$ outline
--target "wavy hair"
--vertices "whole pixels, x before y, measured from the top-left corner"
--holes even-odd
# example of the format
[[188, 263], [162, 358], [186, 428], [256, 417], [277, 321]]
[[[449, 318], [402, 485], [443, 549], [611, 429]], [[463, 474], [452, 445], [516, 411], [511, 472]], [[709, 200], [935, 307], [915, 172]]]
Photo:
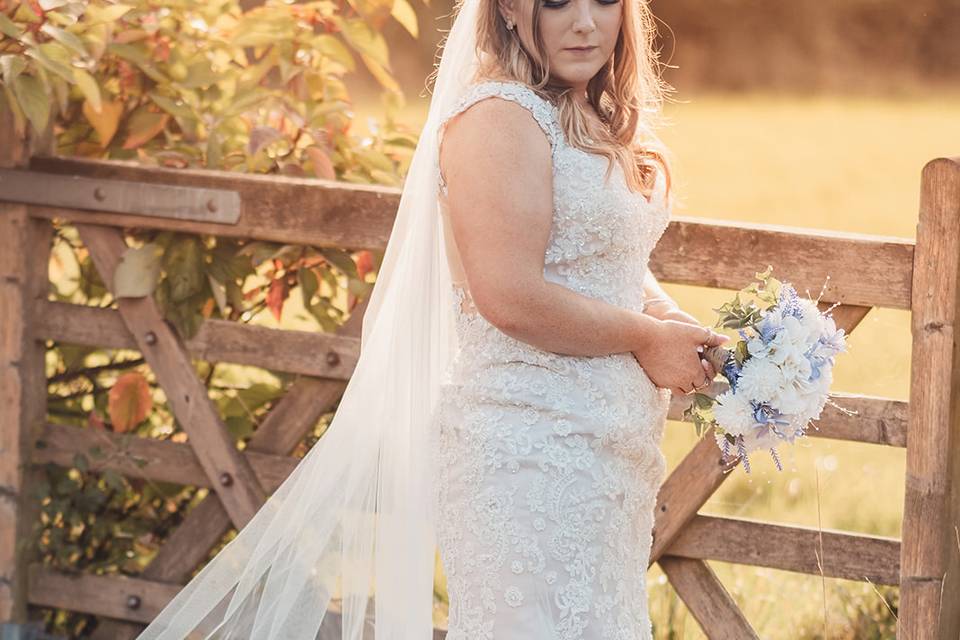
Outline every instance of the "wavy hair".
[[607, 180], [615, 162], [619, 162], [631, 191], [643, 193], [654, 177], [655, 163], [661, 166], [667, 179], [667, 193], [670, 194], [671, 174], [668, 149], [653, 131], [663, 123], [662, 108], [666, 97], [673, 89], [660, 75], [659, 52], [655, 50], [656, 22], [647, 0], [621, 0], [623, 9], [621, 28], [611, 57], [589, 81], [587, 87], [588, 100], [605, 125], [599, 131], [573, 96], [571, 87], [551, 82], [549, 64], [537, 22], [542, 7], [539, 0], [520, 0], [521, 5], [530, 4], [535, 47], [533, 52], [525, 51], [515, 30], [508, 30], [496, 0], [484, 0], [477, 26], [477, 44], [480, 62], [476, 77], [523, 82], [558, 108], [560, 124], [570, 145], [608, 158]]

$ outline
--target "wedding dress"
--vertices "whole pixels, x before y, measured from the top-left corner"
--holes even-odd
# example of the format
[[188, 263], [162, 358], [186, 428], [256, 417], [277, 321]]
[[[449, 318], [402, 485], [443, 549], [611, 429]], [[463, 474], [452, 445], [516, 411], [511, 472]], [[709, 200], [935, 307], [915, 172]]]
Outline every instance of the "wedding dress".
[[[438, 193], [452, 283], [458, 349], [442, 380], [433, 433], [437, 539], [449, 592], [449, 640], [645, 640], [652, 637], [645, 590], [656, 494], [665, 474], [665, 459], [659, 448], [671, 391], [657, 388], [630, 352], [588, 358], [544, 351], [503, 334], [478, 313], [471, 300], [449, 227], [446, 184], [441, 172]], [[440, 121], [440, 135], [448, 120], [486, 97], [510, 100], [528, 109], [551, 143], [554, 207], [549, 243], [544, 258], [544, 277], [584, 295], [639, 311], [644, 307], [643, 283], [649, 255], [669, 223], [663, 172], [659, 173], [651, 199], [629, 190], [620, 166], [615, 163], [609, 184], [603, 184], [608, 159], [568, 145], [554, 106], [521, 82], [484, 80], [471, 85]]]

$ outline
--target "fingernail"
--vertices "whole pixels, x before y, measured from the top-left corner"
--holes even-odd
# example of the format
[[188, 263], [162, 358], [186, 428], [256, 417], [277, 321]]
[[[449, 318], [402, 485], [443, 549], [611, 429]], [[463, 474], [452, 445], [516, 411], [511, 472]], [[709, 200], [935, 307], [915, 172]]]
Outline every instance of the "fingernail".
[[699, 353], [703, 353], [704, 349], [703, 345], [699, 345], [697, 348], [697, 350]]

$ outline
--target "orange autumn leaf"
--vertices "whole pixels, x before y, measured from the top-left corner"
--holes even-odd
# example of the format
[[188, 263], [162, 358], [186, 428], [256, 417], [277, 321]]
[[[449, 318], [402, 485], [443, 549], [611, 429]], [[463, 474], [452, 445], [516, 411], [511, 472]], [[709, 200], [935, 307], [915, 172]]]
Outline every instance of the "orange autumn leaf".
[[89, 101], [85, 100], [83, 104], [82, 111], [84, 115], [96, 131], [99, 137], [100, 146], [105, 149], [109, 144], [117, 130], [122, 113], [124, 108], [122, 103], [118, 101], [103, 101], [99, 113]]
[[270, 283], [268, 292], [266, 296], [265, 301], [268, 307], [277, 321], [280, 322], [284, 302], [290, 293], [285, 278], [279, 278], [274, 280]]
[[372, 270], [373, 264], [372, 253], [368, 250], [364, 250], [356, 253], [356, 262], [358, 274], [362, 280], [365, 278], [366, 274]]
[[128, 372], [119, 377], [109, 392], [108, 399], [108, 411], [114, 431], [120, 433], [127, 432], [145, 419], [152, 407], [152, 399], [147, 381], [139, 372]]

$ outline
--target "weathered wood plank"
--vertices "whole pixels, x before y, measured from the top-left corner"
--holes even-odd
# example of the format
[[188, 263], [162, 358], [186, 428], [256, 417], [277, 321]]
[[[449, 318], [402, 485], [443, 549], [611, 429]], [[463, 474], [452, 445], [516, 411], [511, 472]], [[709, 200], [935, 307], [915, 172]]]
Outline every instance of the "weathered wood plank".
[[[86, 456], [91, 470], [111, 469], [130, 477], [217, 489], [217, 485], [206, 474], [194, 448], [187, 444], [92, 429], [51, 424], [47, 424], [36, 438], [31, 461], [36, 464], [51, 463], [66, 467], [73, 466], [74, 456], [79, 453]], [[298, 459], [246, 450], [241, 455], [246, 458], [263, 486], [271, 492], [289, 475], [297, 463]], [[92, 447], [98, 447], [106, 457], [98, 458], [89, 454]]]
[[48, 269], [52, 229], [49, 223], [30, 218], [24, 206], [0, 203], [0, 621], [24, 622], [26, 618], [27, 564], [30, 557], [17, 546], [30, 534], [39, 505], [29, 497], [28, 487], [36, 482], [36, 472], [28, 468], [31, 438], [46, 416], [45, 345], [32, 339], [29, 327], [33, 318], [28, 311], [36, 299], [46, 297], [49, 287]]
[[[285, 455], [292, 451], [325, 412], [332, 409], [341, 397], [346, 384], [338, 381], [304, 378], [297, 381], [267, 417], [251, 438], [246, 451], [264, 454]], [[196, 567], [205, 560], [211, 548], [220, 541], [230, 528], [230, 520], [221, 502], [214, 496], [208, 496], [196, 505], [186, 516], [180, 526], [171, 533], [144, 572], [144, 578], [173, 583], [184, 583]], [[142, 627], [130, 623], [108, 622], [99, 626], [94, 640], [134, 640]], [[358, 304], [346, 322], [339, 328], [338, 335], [347, 338], [358, 338], [361, 332], [362, 322], [369, 298]]]
[[[133, 578], [118, 575], [102, 576], [83, 574], [69, 574], [37, 564], [29, 566], [30, 580], [29, 603], [39, 606], [55, 607], [112, 618], [106, 624], [122, 621], [146, 624], [153, 620], [163, 608], [177, 593], [180, 587], [152, 580]], [[327, 607], [328, 613], [323, 622], [318, 640], [334, 640], [339, 638], [342, 608], [338, 599], [332, 599]], [[443, 640], [446, 636], [446, 629], [437, 626], [434, 630], [433, 640]], [[368, 607], [368, 615], [372, 617], [375, 604], [371, 597]], [[365, 639], [368, 631], [372, 633], [372, 624], [370, 629], [365, 630]]]
[[[832, 279], [823, 300], [866, 306], [909, 308], [913, 251], [912, 239], [867, 235], [675, 216], [651, 256], [650, 268], [661, 281], [735, 289], [752, 279], [759, 265], [776, 264], [801, 291], [818, 292], [828, 274]], [[244, 203], [239, 223], [231, 227], [201, 223], [154, 220], [139, 216], [31, 206], [31, 215], [64, 218], [74, 222], [119, 226], [165, 228], [186, 232], [261, 239], [296, 244], [382, 249], [386, 245], [399, 202], [400, 189], [277, 176], [263, 176], [205, 170], [176, 170], [139, 166], [126, 162], [55, 158], [33, 158], [30, 169], [52, 173], [236, 190]], [[749, 252], [724, 251], [719, 248], [732, 246], [751, 247]]]
[[[196, 335], [183, 343], [192, 358], [215, 362], [228, 362], [262, 367], [277, 371], [342, 380], [348, 380], [356, 366], [360, 348], [359, 337], [304, 331], [276, 329], [223, 320], [210, 319], [204, 321]], [[36, 313], [37, 321], [31, 328], [36, 339], [49, 339], [66, 343], [120, 349], [138, 349], [138, 343], [117, 310], [46, 301], [38, 302]]]
[[222, 236], [252, 238], [294, 244], [362, 248], [382, 248], [386, 246], [399, 203], [401, 190], [397, 188], [275, 175], [261, 175], [205, 169], [171, 169], [145, 166], [130, 162], [44, 157], [31, 159], [30, 169], [50, 173], [134, 181], [146, 183], [201, 187], [237, 191], [241, 200], [241, 215], [237, 224], [229, 226], [199, 222], [156, 219], [132, 215], [31, 206], [31, 215], [63, 218], [74, 222], [129, 227], [145, 227]]
[[[195, 371], [185, 348], [179, 338], [165, 321], [157, 303], [151, 296], [141, 298], [121, 298], [116, 301], [121, 315], [137, 341], [137, 345], [164, 390], [172, 411], [187, 434], [207, 476], [211, 479], [233, 522], [239, 527], [250, 520], [264, 501], [266, 495], [248, 462], [238, 451], [224, 424]], [[80, 225], [78, 230], [103, 281], [112, 289], [113, 274], [126, 247], [121, 230], [105, 227]]]
[[759, 638], [737, 605], [709, 566], [702, 561], [663, 555], [658, 562], [678, 595], [684, 602], [708, 638], [712, 640], [746, 640]]
[[901, 552], [901, 599], [898, 634], [900, 639], [927, 638], [939, 640], [955, 640], [960, 634], [960, 516], [960, 355], [957, 331], [960, 293], [960, 157], [933, 159], [922, 170], [919, 219], [913, 277], [912, 347], [909, 426]]
[[29, 576], [29, 602], [34, 605], [59, 608], [145, 623], [150, 622], [179, 591], [179, 586], [117, 575], [103, 576], [84, 574], [66, 574], [38, 564], [30, 565]]
[[738, 290], [754, 278], [755, 273], [769, 264], [776, 267], [775, 276], [790, 281], [803, 296], [808, 289], [815, 299], [829, 274], [830, 279], [822, 300], [866, 307], [910, 308], [913, 243], [912, 239], [796, 228], [777, 225], [739, 222], [728, 222], [673, 215], [670, 225], [654, 249], [650, 259], [650, 269], [660, 282], [667, 282]]
[[189, 187], [174, 185], [148, 184], [144, 182], [80, 177], [73, 175], [66, 176], [44, 172], [0, 168], [0, 200], [53, 207], [65, 207], [132, 214], [178, 220], [193, 220], [219, 224], [233, 224], [240, 218], [240, 196], [236, 192], [202, 187]]
[[820, 549], [820, 533], [816, 528], [780, 525], [739, 518], [695, 515], [667, 551], [669, 555], [693, 559], [722, 561], [816, 575], [822, 572], [827, 577], [862, 581], [866, 579], [878, 584], [899, 585], [900, 544], [898, 539], [831, 530], [822, 530], [823, 552], [822, 561], [818, 564]]
[[707, 429], [691, 450], [675, 468], [660, 488], [656, 500], [652, 547], [648, 566], [658, 561], [697, 512], [729, 475], [730, 470], [714, 440], [714, 428]]

